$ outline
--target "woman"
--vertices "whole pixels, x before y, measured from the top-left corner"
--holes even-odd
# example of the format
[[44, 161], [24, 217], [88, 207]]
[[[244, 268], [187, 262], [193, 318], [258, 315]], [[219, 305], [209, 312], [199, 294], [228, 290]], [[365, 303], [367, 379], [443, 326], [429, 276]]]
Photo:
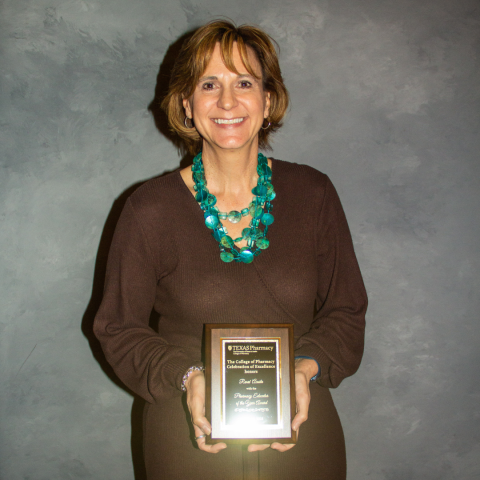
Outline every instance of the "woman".
[[[163, 103], [173, 130], [181, 136], [196, 155], [193, 166], [146, 183], [129, 198], [119, 221], [110, 252], [103, 300], [94, 325], [106, 357], [124, 383], [147, 401], [144, 416], [144, 450], [148, 479], [181, 479], [189, 477], [215, 479], [278, 479], [306, 478], [344, 479], [346, 474], [345, 449], [341, 425], [329, 391], [357, 369], [362, 355], [366, 296], [344, 214], [334, 188], [326, 176], [307, 166], [265, 158], [258, 150], [269, 146], [269, 137], [280, 125], [289, 102], [274, 47], [265, 32], [250, 26], [237, 27], [222, 20], [202, 26], [183, 46], [173, 70], [169, 92]], [[299, 434], [297, 445], [250, 445], [248, 449], [233, 445], [204, 443], [210, 428], [204, 412], [205, 389], [202, 368], [202, 332], [204, 323], [295, 323], [295, 337], [297, 414], [291, 425]], [[158, 334], [148, 326], [152, 307], [159, 313]], [[185, 391], [188, 414], [184, 411], [181, 392]]]

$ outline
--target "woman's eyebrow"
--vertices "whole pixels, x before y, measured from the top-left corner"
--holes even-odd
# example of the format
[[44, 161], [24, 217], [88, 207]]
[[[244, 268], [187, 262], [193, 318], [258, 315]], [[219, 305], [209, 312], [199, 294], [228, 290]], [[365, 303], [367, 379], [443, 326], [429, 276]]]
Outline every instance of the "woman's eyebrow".
[[200, 82], [207, 80], [215, 80], [219, 79], [215, 76], [206, 76], [208, 77], [203, 77], [199, 79], [199, 83]]
[[257, 78], [252, 75], [248, 73], [244, 73], [246, 74], [240, 74], [239, 73], [238, 78], [252, 78], [256, 79], [254, 78]]

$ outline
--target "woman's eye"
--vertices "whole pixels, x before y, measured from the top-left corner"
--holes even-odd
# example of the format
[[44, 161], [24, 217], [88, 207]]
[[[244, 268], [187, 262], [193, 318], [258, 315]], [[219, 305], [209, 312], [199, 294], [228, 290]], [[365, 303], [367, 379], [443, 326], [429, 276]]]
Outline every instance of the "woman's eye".
[[202, 87], [205, 90], [210, 90], [214, 88], [214, 84], [211, 82], [206, 82], [208, 83], [204, 83]]
[[251, 82], [245, 80], [240, 82], [240, 86], [243, 88], [250, 88], [252, 86]]

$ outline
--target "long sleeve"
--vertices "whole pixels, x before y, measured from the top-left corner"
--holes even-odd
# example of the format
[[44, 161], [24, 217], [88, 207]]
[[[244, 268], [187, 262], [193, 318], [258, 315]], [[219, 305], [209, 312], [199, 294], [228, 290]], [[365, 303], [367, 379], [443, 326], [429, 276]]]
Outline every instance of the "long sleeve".
[[321, 367], [321, 373], [316, 382], [325, 387], [337, 387], [344, 378], [355, 373], [359, 366], [363, 354], [365, 321], [367, 302], [366, 292], [355, 255], [348, 225], [338, 196], [331, 182], [327, 179], [316, 229], [316, 251], [318, 270], [318, 283], [316, 312], [309, 331], [297, 340], [295, 354], [315, 358]]
[[159, 399], [179, 395], [182, 376], [190, 366], [200, 364], [199, 352], [192, 348], [169, 344], [149, 326], [149, 320], [155, 300], [157, 283], [162, 274], [156, 270], [144, 230], [129, 199], [118, 222], [109, 254], [103, 300], [94, 322], [94, 332], [101, 344], [106, 357], [120, 379], [130, 388], [149, 402], [154, 403]]

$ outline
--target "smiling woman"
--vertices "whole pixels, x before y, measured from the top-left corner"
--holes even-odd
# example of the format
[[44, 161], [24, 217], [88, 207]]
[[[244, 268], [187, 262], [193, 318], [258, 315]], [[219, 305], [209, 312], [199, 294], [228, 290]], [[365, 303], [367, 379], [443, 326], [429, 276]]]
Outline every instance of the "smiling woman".
[[203, 140], [203, 156], [212, 155], [216, 148], [231, 149], [240, 149], [246, 147], [258, 149], [258, 133], [263, 123], [264, 119], [268, 117], [270, 105], [270, 94], [263, 89], [261, 67], [252, 50], [247, 48], [248, 62], [253, 74], [248, 73], [241, 58], [237, 43], [233, 44], [232, 58], [234, 71], [230, 70], [225, 64], [221, 54], [220, 44], [217, 43], [210, 60], [192, 95], [188, 98], [182, 99], [187, 118], [193, 118], [195, 128]]
[[[271, 38], [258, 28], [216, 21], [199, 28], [183, 46], [173, 70], [169, 92], [163, 102], [172, 129], [183, 139], [194, 156], [193, 166], [147, 182], [130, 197], [118, 223], [109, 256], [104, 297], [95, 321], [95, 330], [107, 358], [122, 381], [147, 401], [144, 416], [144, 445], [148, 480], [196, 478], [221, 479], [312, 479], [345, 480], [346, 471], [345, 450], [342, 428], [329, 391], [357, 369], [362, 355], [366, 295], [342, 207], [331, 182], [325, 175], [309, 167], [265, 157], [259, 150], [269, 146], [270, 135], [280, 127], [289, 101]], [[298, 433], [298, 444], [234, 445], [207, 445], [205, 439], [212, 429], [205, 415], [205, 381], [203, 372], [202, 337], [204, 324], [295, 324], [295, 382], [296, 414], [290, 427]], [[160, 316], [157, 332], [148, 326], [152, 307]], [[181, 397], [184, 393], [190, 422], [186, 421]], [[258, 390], [258, 398], [266, 398], [265, 392]]]
[[171, 128], [184, 139], [193, 154], [197, 153], [202, 147], [202, 138], [196, 130], [185, 125], [184, 99], [190, 99], [199, 86], [200, 79], [207, 76], [206, 72], [214, 55], [220, 55], [222, 66], [230, 72], [241, 76], [242, 72], [248, 74], [247, 83], [254, 79], [264, 91], [269, 93], [271, 104], [268, 118], [269, 128], [258, 132], [259, 148], [269, 147], [269, 136], [280, 127], [289, 103], [289, 96], [283, 81], [275, 49], [269, 36], [258, 28], [246, 25], [237, 28], [227, 22], [211, 22], [201, 28], [184, 44], [173, 69], [168, 94], [161, 104], [167, 113]]

